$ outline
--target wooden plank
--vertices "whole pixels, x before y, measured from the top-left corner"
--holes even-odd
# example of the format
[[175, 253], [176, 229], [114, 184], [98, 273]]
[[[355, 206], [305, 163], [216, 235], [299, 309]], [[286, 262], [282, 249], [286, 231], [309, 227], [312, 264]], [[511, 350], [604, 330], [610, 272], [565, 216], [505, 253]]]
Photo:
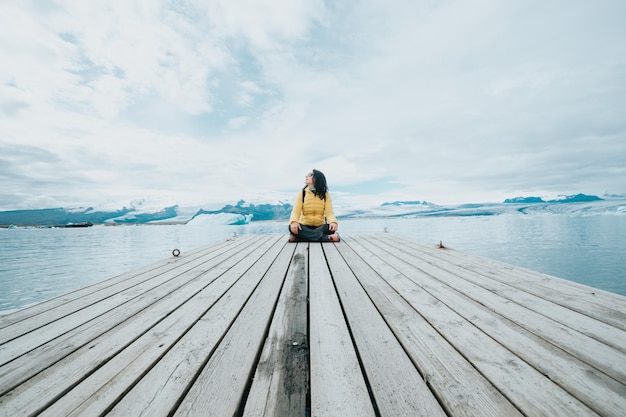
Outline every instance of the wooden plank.
[[[134, 298], [132, 303], [125, 303], [118, 306], [113, 305], [109, 311], [90, 320], [82, 311], [75, 314], [78, 320], [87, 322], [63, 334], [20, 356], [14, 353], [15, 359], [0, 367], [0, 394], [3, 393], [70, 354], [106, 332], [137, 314], [146, 314], [146, 309], [153, 304], [177, 291], [176, 297], [185, 296], [190, 297], [198, 290], [196, 286], [186, 287], [188, 283], [198, 277], [202, 277], [200, 284], [206, 285], [225, 271], [234, 266], [247, 255], [247, 251], [236, 253], [226, 252], [214, 259], [216, 263], [194, 270], [187, 270], [185, 265], [184, 271], [168, 271], [165, 275], [178, 275], [178, 280], [172, 280], [166, 285], [156, 288], [148, 283], [146, 292]], [[98, 362], [104, 361], [116, 351], [106, 348]], [[53, 325], [46, 327], [46, 334], [55, 334]], [[20, 348], [20, 343], [25, 337], [14, 340], [11, 344]], [[172, 304], [169, 311], [161, 313], [167, 315], [178, 304]], [[123, 346], [120, 342], [125, 339], [116, 339], [115, 345]], [[142, 333], [137, 328], [137, 333], [131, 336], [136, 337]], [[247, 250], [255, 250], [255, 246], [248, 246]], [[148, 323], [153, 321], [153, 316], [149, 316]], [[210, 268], [209, 275], [203, 272]], [[155, 280], [162, 279], [157, 276]], [[159, 318], [164, 316], [154, 316]]]
[[[172, 261], [167, 267], [149, 271], [143, 274], [134, 276], [126, 281], [118, 282], [80, 298], [69, 301], [51, 309], [45, 314], [40, 314], [6, 327], [0, 333], [3, 342], [0, 347], [0, 355], [10, 358], [16, 357], [74, 328], [90, 319], [108, 311], [114, 306], [123, 304], [146, 292], [146, 288], [155, 288], [177, 278], [182, 270], [190, 270], [199, 269], [201, 265], [207, 263], [207, 269], [216, 258], [219, 262], [221, 253], [214, 254], [210, 253], [188, 260]], [[235, 254], [240, 246], [230, 246], [230, 251]], [[13, 342], [16, 338], [25, 334], [18, 342]], [[44, 328], [36, 332], [32, 330]]]
[[[363, 244], [385, 259], [374, 268], [379, 271], [392, 267], [396, 272], [395, 276], [387, 272], [381, 274], [395, 277], [390, 284], [423, 316], [433, 325], [437, 332], [452, 344], [478, 370], [523, 412], [533, 415], [567, 416], [576, 415], [598, 416], [593, 410], [522, 360], [515, 354], [494, 341], [491, 337], [478, 329], [458, 314], [457, 310], [447, 306], [455, 293], [464, 298], [467, 302], [471, 302], [461, 291], [440, 283], [437, 279], [424, 273], [415, 272], [416, 263], [408, 264], [411, 259], [395, 257], [399, 247], [391, 247], [387, 250], [381, 250], [380, 240], [374, 240]], [[497, 315], [486, 309], [490, 315], [486, 320], [502, 320]], [[371, 263], [371, 257], [367, 257], [367, 262]]]
[[[241, 311], [242, 307], [254, 292], [263, 276], [274, 261], [279, 251], [284, 250], [284, 239], [277, 240], [273, 237], [274, 245], [261, 256], [257, 255], [254, 263], [241, 277], [234, 286], [185, 333], [145, 374], [129, 383], [118, 376], [116, 383], [120, 388], [121, 395], [115, 404], [112, 397], [107, 402], [113, 404], [107, 416], [170, 416], [176, 408], [218, 346], [220, 342]], [[107, 395], [110, 391], [104, 386], [98, 395]], [[227, 390], [230, 380], [221, 380], [222, 386]], [[121, 391], [124, 386], [129, 387], [126, 392]]]
[[309, 390], [308, 341], [308, 279], [307, 275], [308, 255], [308, 244], [299, 243], [287, 272], [287, 276], [272, 321], [245, 405], [243, 417], [276, 416], [289, 416], [293, 417], [310, 415], [307, 400]]
[[[418, 250], [417, 253], [407, 248], [416, 247], [409, 243], [403, 245], [406, 251], [417, 258], [450, 265], [450, 272], [460, 275], [501, 296], [528, 306], [540, 314], [549, 315], [565, 325], [626, 353], [626, 331], [614, 332], [615, 327], [624, 331], [626, 316], [624, 297], [607, 293], [602, 298], [600, 292], [586, 287], [587, 294], [581, 294], [578, 290], [583, 286], [554, 277], [544, 275], [539, 284], [532, 277], [535, 273], [505, 264], [505, 268], [495, 269], [500, 265], [496, 262], [466, 255], [456, 255], [456, 251], [448, 250], [436, 253]], [[559, 299], [556, 303], [551, 300], [555, 298]], [[620, 321], [619, 327], [614, 325]], [[560, 298], [554, 295], [560, 293]], [[588, 293], [594, 291], [593, 296]]]
[[626, 387], [619, 382], [533, 334], [507, 320], [503, 320], [495, 315], [492, 311], [479, 304], [472, 301], [458, 293], [453, 292], [446, 295], [446, 302], [448, 306], [453, 306], [456, 311], [483, 332], [534, 368], [543, 376], [559, 386], [570, 395], [573, 396], [600, 415], [605, 416], [619, 416], [626, 407]]
[[219, 417], [240, 415], [240, 407], [243, 403], [245, 390], [253, 374], [272, 315], [294, 251], [294, 245], [287, 245], [270, 268], [233, 325], [212, 356], [175, 412], [173, 416], [193, 416]]
[[[85, 411], [87, 415], [97, 415], [113, 403], [164, 354], [199, 317], [238, 280], [248, 267], [277, 240], [264, 239], [268, 244], [256, 247], [257, 256], [249, 256], [239, 263], [234, 259], [235, 268], [225, 270], [211, 269], [204, 278], [196, 280], [189, 286], [134, 316], [61, 361], [32, 378], [2, 399], [3, 409], [12, 410], [13, 415], [29, 415], [33, 407], [51, 403], [62, 396], [61, 400], [55, 403], [47, 410], [47, 414], [68, 416]], [[241, 305], [235, 303], [233, 308], [237, 312]], [[225, 320], [220, 318], [214, 325], [218, 326]], [[29, 400], [38, 397], [38, 402], [34, 404]]]
[[[2, 328], [27, 320], [29, 321], [22, 334], [35, 329], [45, 324], [53, 321], [63, 316], [62, 310], [66, 309], [72, 312], [88, 306], [92, 300], [91, 295], [97, 293], [96, 299], [104, 299], [103, 293], [112, 289], [122, 290], [141, 283], [147, 277], [158, 275], [193, 260], [207, 252], [216, 255], [223, 250], [227, 250], [233, 245], [239, 245], [254, 240], [253, 236], [243, 236], [236, 239], [229, 239], [211, 244], [184, 254], [178, 258], [168, 258], [128, 272], [53, 298], [6, 315], [0, 315], [0, 344], [12, 339], [4, 334]], [[72, 303], [69, 307], [67, 303]]]
[[[533, 334], [508, 320], [504, 320], [496, 316], [490, 308], [469, 299], [459, 292], [442, 290], [440, 286], [432, 285], [430, 280], [418, 281], [414, 274], [413, 279], [420, 287], [430, 291], [430, 294], [440, 300], [468, 321], [532, 366], [600, 414], [605, 416], [620, 415], [621, 410], [626, 409], [626, 387], [619, 382]], [[423, 311], [427, 308], [433, 310], [428, 316], [434, 326], [444, 317], [433, 305], [433, 301], [423, 298], [414, 302], [422, 306], [419, 311]], [[412, 252], [411, 259], [416, 258]]]
[[[516, 323], [527, 330], [563, 349], [622, 383], [626, 383], [626, 363], [624, 352], [615, 347], [611, 339], [626, 342], [626, 333], [612, 327], [604, 328], [603, 323], [537, 297], [501, 284], [496, 284], [472, 272], [458, 268], [454, 264], [430, 257], [424, 260], [420, 254], [400, 248], [392, 248], [399, 257], [401, 253], [406, 262], [445, 284], [460, 291], [467, 296], [497, 312], [501, 316]], [[376, 240], [378, 247], [382, 248], [385, 243]], [[592, 333], [596, 336], [591, 338], [587, 333]], [[596, 325], [600, 330], [593, 332]]]
[[322, 252], [321, 244], [310, 244], [309, 285], [310, 311], [310, 358], [311, 380], [311, 417], [321, 416], [363, 417], [376, 415], [374, 410], [352, 341], [332, 281], [330, 273]]
[[[451, 416], [521, 416], [518, 410], [463, 356], [464, 351], [458, 350], [439, 334], [404, 298], [406, 294], [396, 291], [387, 281], [395, 281], [404, 279], [399, 272], [387, 266], [384, 260], [364, 246], [356, 244], [355, 240], [344, 237], [343, 241], [348, 245], [340, 247], [341, 254], [351, 260], [350, 267], [374, 304], [421, 373], [432, 391]], [[439, 311], [443, 315], [450, 315], [445, 311]]]
[[[264, 415], [359, 416], [432, 415], [443, 408], [448, 417], [467, 416], [568, 415], [621, 417], [626, 406], [626, 361], [625, 336], [626, 298], [453, 250], [440, 250], [396, 235], [380, 234], [344, 234], [340, 244], [299, 243], [287, 244], [284, 235], [243, 237], [216, 244], [117, 277], [0, 318], [0, 404], [0, 417], [19, 415], [69, 416], [88, 415], [144, 416], [195, 415]], [[310, 276], [310, 341], [306, 341], [307, 262]]]
[[[333, 279], [352, 333], [378, 409], [382, 416], [422, 416], [427, 417], [446, 416], [445, 412], [392, 332], [362, 287], [346, 262], [351, 263], [358, 259], [353, 253], [344, 250], [340, 256], [337, 247], [341, 245], [323, 245]], [[342, 255], [346, 258], [345, 262]]]
[[429, 254], [441, 260], [472, 271], [486, 277], [548, 300], [553, 303], [578, 312], [626, 331], [626, 297], [580, 284], [560, 277], [556, 277], [475, 255], [452, 249], [440, 250], [397, 235], [384, 235], [388, 239], [392, 239], [406, 248], [413, 248], [419, 253]]

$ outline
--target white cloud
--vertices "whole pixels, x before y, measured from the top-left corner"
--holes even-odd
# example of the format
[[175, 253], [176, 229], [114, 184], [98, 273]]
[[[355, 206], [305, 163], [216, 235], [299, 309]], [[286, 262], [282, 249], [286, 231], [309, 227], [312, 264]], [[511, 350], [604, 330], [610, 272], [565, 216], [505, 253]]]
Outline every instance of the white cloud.
[[215, 28], [216, 33], [220, 36], [234, 38], [243, 38], [244, 42], [249, 42], [253, 48], [259, 48], [263, 51], [279, 49], [283, 47], [284, 42], [288, 43], [305, 38], [309, 35], [312, 24], [322, 19], [326, 8], [321, 0], [276, 0], [261, 3], [253, 0], [240, 0], [234, 1], [224, 0], [210, 1], [207, 7], [207, 17]]
[[[337, 204], [374, 204], [394, 199], [440, 202], [497, 201], [516, 195], [544, 193], [625, 193], [623, 162], [626, 156], [626, 62], [622, 57], [626, 41], [626, 29], [621, 22], [626, 6], [618, 1], [603, 0], [593, 4], [583, 1], [448, 1], [439, 3], [370, 1], [339, 4], [307, 0], [180, 2], [175, 4], [141, 1], [85, 2], [64, 0], [55, 3], [17, 2], [0, 4], [0, 125], [0, 180], [5, 184], [0, 209], [55, 202], [66, 205], [167, 195], [182, 203], [200, 204], [244, 198], [252, 201], [292, 199], [310, 168], [320, 168], [338, 190]], [[371, 183], [372, 190], [389, 183], [389, 191], [355, 196]]]

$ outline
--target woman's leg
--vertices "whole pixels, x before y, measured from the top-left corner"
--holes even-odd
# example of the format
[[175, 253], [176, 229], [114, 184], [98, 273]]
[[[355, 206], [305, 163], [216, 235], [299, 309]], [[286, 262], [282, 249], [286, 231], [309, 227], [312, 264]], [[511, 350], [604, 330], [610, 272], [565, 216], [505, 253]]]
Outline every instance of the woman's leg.
[[297, 234], [293, 234], [289, 225], [290, 242], [297, 242], [316, 241], [321, 238], [321, 231], [319, 234], [315, 232], [315, 228], [308, 226], [300, 225], [302, 230], [299, 230]]
[[339, 238], [335, 231], [331, 231], [330, 229], [330, 225], [328, 223], [323, 225], [323, 241], [331, 241], [338, 242]]
[[330, 231], [328, 223], [318, 227], [316, 227], [301, 225], [301, 229], [297, 235], [293, 235], [290, 230], [290, 236], [294, 236], [296, 238], [293, 240], [303, 242], [303, 241], [314, 242], [318, 242], [329, 241], [328, 235], [334, 234], [336, 232]]
[[300, 230], [297, 237], [298, 241], [307, 241], [314, 242], [323, 241], [325, 235], [324, 234], [323, 226], [317, 227], [308, 226], [302, 225], [302, 230]]

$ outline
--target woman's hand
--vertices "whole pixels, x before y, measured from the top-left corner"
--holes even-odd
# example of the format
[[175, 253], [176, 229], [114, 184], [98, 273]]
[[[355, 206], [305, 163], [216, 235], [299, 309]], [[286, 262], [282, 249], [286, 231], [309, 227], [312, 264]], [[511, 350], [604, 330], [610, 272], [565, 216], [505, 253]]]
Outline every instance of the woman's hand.
[[331, 222], [329, 225], [329, 230], [333, 232], [337, 231], [338, 227], [338, 224], [334, 222]]
[[290, 229], [292, 234], [297, 235], [299, 231], [300, 229], [301, 231], [301, 226], [298, 222], [294, 222], [290, 224]]

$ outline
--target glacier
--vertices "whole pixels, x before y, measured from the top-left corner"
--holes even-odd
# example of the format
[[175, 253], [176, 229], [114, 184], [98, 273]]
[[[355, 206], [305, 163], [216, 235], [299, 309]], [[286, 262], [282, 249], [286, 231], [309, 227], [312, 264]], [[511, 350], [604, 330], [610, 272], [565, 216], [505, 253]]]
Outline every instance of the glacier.
[[[154, 204], [146, 204], [141, 200], [136, 200], [128, 206], [99, 208], [92, 207], [82, 208], [58, 208], [31, 210], [0, 211], [0, 227], [19, 226], [39, 226], [50, 227], [84, 223], [112, 225], [147, 224], [226, 225], [240, 225], [262, 220], [287, 221], [293, 205], [284, 202], [261, 204], [251, 204], [241, 200], [234, 204], [225, 204], [218, 208], [213, 205], [182, 207], [178, 205], [159, 206]], [[576, 216], [599, 215], [626, 215], [626, 197], [614, 197], [603, 199], [598, 197], [578, 194], [545, 201], [537, 197], [519, 197], [508, 199], [501, 203], [473, 203], [454, 205], [439, 205], [424, 201], [400, 201], [384, 203], [378, 206], [366, 207], [335, 206], [335, 213], [339, 219], [353, 218], [358, 219], [388, 217], [401, 217], [405, 218], [424, 217], [519, 215], [565, 215]]]

